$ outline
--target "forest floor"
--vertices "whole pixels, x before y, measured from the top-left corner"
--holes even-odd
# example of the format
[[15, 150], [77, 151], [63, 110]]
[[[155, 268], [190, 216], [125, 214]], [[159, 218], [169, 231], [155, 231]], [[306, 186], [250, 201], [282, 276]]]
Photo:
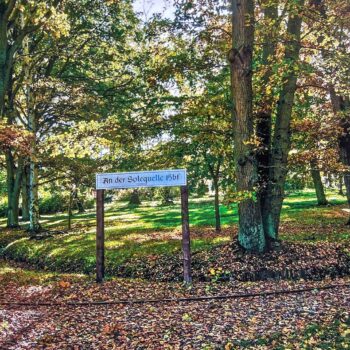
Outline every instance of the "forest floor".
[[[190, 289], [179, 283], [152, 282], [134, 279], [112, 279], [98, 286], [88, 276], [30, 271], [2, 261], [0, 267], [0, 349], [16, 350], [29, 349], [197, 349], [201, 350], [222, 349], [350, 349], [350, 278], [346, 277], [319, 281], [304, 281], [226, 282], [197, 282]], [[141, 299], [192, 298], [199, 296], [221, 296], [230, 294], [231, 298], [216, 300], [167, 301], [136, 303], [123, 303], [119, 301], [136, 301]], [[291, 292], [287, 294], [265, 294], [282, 290]], [[110, 304], [92, 304], [97, 301], [113, 302]], [[21, 306], [12, 303], [26, 303]]]
[[[350, 349], [350, 227], [346, 226], [345, 199], [334, 194], [328, 194], [333, 205], [317, 208], [314, 196], [310, 191], [289, 196], [284, 204], [281, 227], [281, 246], [272, 253], [259, 255], [244, 254], [235, 243], [237, 213], [235, 208], [221, 207], [223, 230], [219, 235], [212, 229], [214, 213], [211, 200], [203, 199], [193, 200], [190, 208], [194, 283], [190, 288], [181, 284], [181, 239], [179, 206], [163, 207], [148, 202], [137, 208], [128, 208], [124, 202], [108, 205], [106, 213], [106, 247], [107, 279], [101, 286], [94, 283], [93, 273], [95, 262], [95, 212], [75, 215], [73, 230], [39, 240], [29, 238], [24, 230], [11, 231], [2, 228], [0, 235], [0, 283], [0, 349], [197, 349], [201, 350], [264, 349], [286, 350], [297, 349]], [[63, 215], [43, 216], [44, 227], [63, 231], [67, 218]], [[193, 298], [204, 296], [204, 300], [172, 300], [178, 298]]]

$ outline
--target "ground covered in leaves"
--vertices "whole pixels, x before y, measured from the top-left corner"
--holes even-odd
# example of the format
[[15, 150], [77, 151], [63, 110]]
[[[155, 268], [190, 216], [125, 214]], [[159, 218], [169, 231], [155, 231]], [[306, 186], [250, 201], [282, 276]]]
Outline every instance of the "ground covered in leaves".
[[[328, 276], [333, 277], [350, 274], [350, 250], [348, 244], [321, 242], [317, 243], [303, 243], [281, 242], [279, 247], [272, 252], [258, 255], [245, 252], [237, 245], [237, 239], [233, 239], [233, 242], [213, 247], [207, 250], [200, 251], [193, 254], [192, 263], [194, 279], [199, 281], [222, 280], [253, 281], [273, 279], [296, 279], [300, 278], [318, 280]], [[181, 255], [164, 256], [150, 256], [146, 258], [130, 260], [125, 264], [115, 268], [112, 273], [121, 276], [135, 277], [165, 281], [177, 281], [181, 279], [182, 271]]]
[[[2, 263], [0, 271], [0, 349], [7, 349], [208, 349], [350, 349], [350, 277], [310, 281], [228, 282], [199, 282], [188, 288], [179, 283], [169, 283], [122, 279], [105, 281], [101, 286], [84, 276], [41, 273], [23, 270]], [[74, 305], [74, 302], [108, 301], [174, 298], [254, 293], [299, 289], [310, 288], [305, 292], [224, 299], [218, 300], [146, 303], [140, 304]], [[24, 306], [4, 304], [5, 303], [28, 302], [33, 304]], [[39, 306], [39, 302], [58, 303], [53, 305]], [[320, 289], [331, 285], [338, 287], [330, 289]]]
[[[286, 201], [280, 232], [281, 244], [271, 254], [253, 255], [243, 252], [236, 244], [237, 227], [234, 223], [238, 216], [226, 211], [222, 221], [235, 218], [220, 234], [216, 233], [208, 221], [212, 208], [205, 202], [192, 204], [191, 217], [195, 225], [191, 227], [194, 283], [190, 289], [179, 282], [182, 274], [181, 251], [181, 232], [179, 228], [179, 211], [177, 207], [168, 209], [146, 206], [131, 211], [110, 208], [107, 212], [106, 245], [106, 269], [109, 276], [130, 277], [134, 279], [108, 279], [103, 285], [96, 285], [93, 280], [95, 264], [95, 213], [90, 213], [77, 217], [71, 231], [38, 239], [29, 239], [24, 230], [10, 231], [5, 229], [0, 232], [0, 256], [9, 260], [0, 262], [0, 349], [196, 349], [203, 350], [220, 349], [224, 350], [241, 349], [350, 349], [350, 226], [345, 226], [347, 214], [342, 211], [343, 204], [319, 208], [304, 193], [302, 198], [296, 195]], [[53, 215], [45, 226], [50, 229], [60, 229], [64, 219]], [[172, 299], [229, 295], [241, 296], [219, 299], [177, 301]], [[266, 292], [293, 290], [300, 292], [266, 294]], [[142, 303], [124, 303], [141, 299], [154, 300]], [[141, 221], [141, 229], [135, 226], [135, 218]], [[172, 300], [153, 302], [165, 298]]]

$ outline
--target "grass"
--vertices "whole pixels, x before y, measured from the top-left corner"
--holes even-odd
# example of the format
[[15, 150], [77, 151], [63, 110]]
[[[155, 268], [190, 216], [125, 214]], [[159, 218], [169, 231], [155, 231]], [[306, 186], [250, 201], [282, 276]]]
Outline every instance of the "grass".
[[[139, 207], [131, 208], [124, 202], [117, 202], [107, 206], [105, 215], [106, 237], [106, 260], [107, 270], [113, 271], [113, 267], [133, 258], [141, 258], [145, 256], [156, 256], [162, 254], [175, 254], [181, 251], [181, 224], [180, 205], [177, 201], [174, 206], [163, 207], [154, 202], [146, 202]], [[95, 211], [90, 211], [83, 214], [75, 214], [73, 222], [73, 230], [65, 235], [59, 235], [43, 240], [30, 240], [24, 231], [11, 231], [4, 229], [0, 232], [0, 254], [7, 258], [25, 262], [48, 270], [71, 271], [87, 273], [93, 273], [95, 265]], [[318, 207], [313, 191], [304, 191], [299, 193], [293, 193], [285, 200], [283, 208], [281, 238], [287, 240], [299, 240], [312, 241], [316, 240], [333, 241], [349, 240], [350, 232], [344, 225], [346, 214], [340, 210], [345, 203], [345, 198], [332, 193], [327, 194], [332, 206]], [[223, 205], [220, 208], [223, 231], [220, 235], [215, 234], [212, 228], [214, 224], [213, 198], [190, 199], [190, 219], [192, 230], [192, 251], [207, 249], [214, 245], [229, 241], [230, 228], [237, 225], [238, 219], [236, 206], [229, 208]], [[67, 226], [67, 218], [65, 214], [42, 215], [42, 223], [45, 228], [52, 229], [61, 229]], [[0, 219], [0, 226], [5, 227], [5, 219]]]

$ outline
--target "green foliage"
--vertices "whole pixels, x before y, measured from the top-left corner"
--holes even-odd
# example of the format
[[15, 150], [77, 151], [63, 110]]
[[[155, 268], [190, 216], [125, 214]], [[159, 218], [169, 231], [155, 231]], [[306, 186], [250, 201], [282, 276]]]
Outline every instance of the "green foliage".
[[0, 204], [0, 217], [5, 217], [7, 214], [7, 204], [8, 203], [4, 202]]
[[40, 213], [45, 214], [56, 213], [65, 211], [67, 208], [67, 204], [66, 199], [62, 194], [58, 193], [52, 193], [51, 195], [39, 200], [39, 207]]
[[[49, 195], [45, 194], [45, 196], [39, 200], [39, 208], [41, 214], [51, 214], [56, 213], [63, 212], [67, 211], [68, 207], [68, 201], [67, 197], [64, 193], [60, 192], [56, 192], [52, 191]], [[95, 198], [86, 196], [83, 200], [82, 197], [84, 196], [81, 196], [81, 201], [84, 209], [92, 209], [95, 204]], [[76, 201], [73, 201], [73, 210], [78, 209]]]
[[199, 182], [195, 190], [195, 192], [198, 197], [202, 197], [206, 195], [208, 192], [208, 185], [204, 182]]

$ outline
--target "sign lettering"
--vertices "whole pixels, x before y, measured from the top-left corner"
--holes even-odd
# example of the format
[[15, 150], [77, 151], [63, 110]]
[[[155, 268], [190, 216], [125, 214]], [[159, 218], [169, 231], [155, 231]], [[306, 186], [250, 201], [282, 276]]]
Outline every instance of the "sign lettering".
[[96, 189], [122, 189], [144, 187], [162, 187], [185, 186], [187, 183], [187, 175], [185, 169], [176, 169], [174, 170], [166, 170], [146, 171], [134, 172], [112, 173], [104, 173], [96, 174]]

